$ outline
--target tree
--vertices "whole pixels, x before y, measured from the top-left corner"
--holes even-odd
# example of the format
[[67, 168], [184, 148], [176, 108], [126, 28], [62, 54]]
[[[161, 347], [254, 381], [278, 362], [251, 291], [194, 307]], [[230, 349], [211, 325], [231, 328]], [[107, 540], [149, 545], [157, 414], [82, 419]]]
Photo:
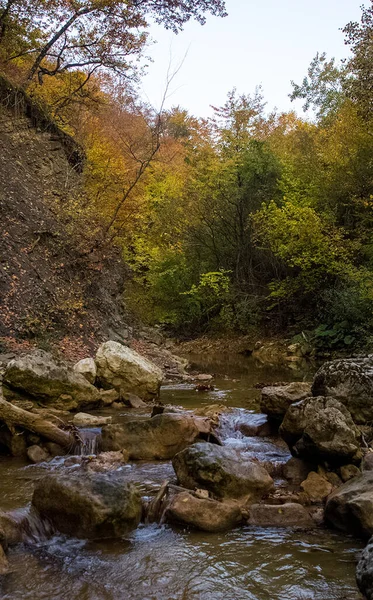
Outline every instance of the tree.
[[371, 119], [373, 115], [373, 6], [371, 2], [371, 6], [367, 8], [362, 7], [362, 14], [360, 23], [356, 22], [351, 22], [346, 25], [343, 30], [345, 37], [345, 44], [349, 46], [352, 51], [352, 56], [347, 63], [347, 67], [352, 76], [349, 79], [346, 86], [346, 92], [351, 99], [358, 104], [361, 113], [365, 119]]
[[0, 9], [0, 32], [4, 38], [7, 28], [25, 19], [31, 7], [31, 19], [29, 15], [28, 30], [32, 29], [34, 37], [33, 44], [29, 44], [22, 50], [10, 56], [11, 60], [25, 54], [31, 59], [27, 77], [30, 82], [36, 77], [41, 84], [45, 75], [52, 76], [71, 70], [80, 69], [89, 73], [104, 69], [126, 77], [135, 72], [135, 64], [141, 55], [147, 39], [146, 30], [149, 18], [175, 32], [180, 31], [185, 23], [192, 18], [203, 24], [206, 11], [218, 16], [225, 16], [224, 0], [47, 0], [26, 2], [22, 0], [1, 0]]

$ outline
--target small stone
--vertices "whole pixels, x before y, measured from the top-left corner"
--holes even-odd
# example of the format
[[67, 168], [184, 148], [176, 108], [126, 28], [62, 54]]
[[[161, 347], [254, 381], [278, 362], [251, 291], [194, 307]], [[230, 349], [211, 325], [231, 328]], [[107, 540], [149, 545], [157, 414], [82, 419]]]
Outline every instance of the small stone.
[[209, 494], [208, 490], [204, 489], [196, 489], [194, 494], [197, 498], [204, 499], [209, 498]]
[[99, 390], [101, 398], [102, 401], [104, 405], [108, 406], [119, 400], [120, 396], [118, 391], [114, 389], [111, 389], [107, 390]]
[[118, 410], [123, 410], [124, 406], [122, 403], [117, 402], [113, 402], [112, 405], [111, 405], [113, 409]]
[[211, 381], [213, 378], [214, 377], [210, 374], [198, 374], [195, 378], [195, 380], [200, 381]]
[[301, 487], [308, 495], [312, 502], [321, 502], [331, 493], [333, 488], [332, 484], [323, 477], [312, 471], [308, 476], [306, 480], [301, 483]]
[[84, 413], [77, 413], [73, 419], [73, 424], [78, 427], [98, 427], [104, 425], [110, 424], [112, 421], [112, 417], [96, 416]]
[[147, 407], [147, 404], [140, 398], [134, 394], [128, 393], [129, 392], [124, 392], [120, 391], [120, 397], [121, 401], [125, 403], [128, 406], [132, 408], [137, 409]]
[[49, 460], [50, 456], [44, 449], [37, 445], [32, 445], [34, 446], [30, 446], [27, 450], [27, 455], [31, 462], [36, 463], [44, 462]]
[[361, 473], [360, 469], [356, 466], [352, 464], [348, 465], [345, 465], [341, 466], [340, 471], [341, 477], [343, 482], [346, 482], [355, 477], [361, 474]]

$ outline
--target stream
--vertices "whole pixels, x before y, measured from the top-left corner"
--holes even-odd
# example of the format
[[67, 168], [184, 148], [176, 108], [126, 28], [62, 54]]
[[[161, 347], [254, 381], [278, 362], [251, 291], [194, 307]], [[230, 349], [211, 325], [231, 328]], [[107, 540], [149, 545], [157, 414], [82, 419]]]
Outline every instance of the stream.
[[[56, 536], [46, 541], [38, 538], [11, 548], [8, 555], [12, 572], [0, 580], [0, 600], [287, 600], [357, 600], [361, 598], [355, 583], [355, 565], [362, 545], [359, 541], [326, 529], [315, 529], [308, 532], [277, 528], [240, 527], [226, 533], [214, 534], [155, 524], [142, 525], [123, 540], [94, 542]], [[189, 410], [210, 404], [222, 404], [232, 408], [221, 419], [219, 434], [224, 444], [239, 449], [247, 455], [272, 462], [285, 462], [291, 457], [285, 444], [269, 438], [245, 437], [234, 427], [238, 421], [256, 422], [260, 392], [254, 386], [259, 383], [280, 382], [312, 379], [312, 367], [309, 372], [257, 365], [250, 357], [224, 356], [192, 356], [192, 364], [199, 372], [215, 373], [213, 391], [197, 393], [191, 383], [166, 386], [162, 389], [161, 400]], [[26, 507], [32, 496], [34, 482], [51, 470], [67, 472], [79, 468], [69, 457], [57, 458], [48, 463], [30, 465], [19, 459], [0, 456], [0, 510], [8, 510]], [[165, 479], [176, 479], [170, 462], [138, 462], [119, 467], [130, 480], [138, 483], [143, 496], [152, 497]], [[119, 412], [107, 408], [99, 414], [112, 415], [115, 421], [150, 415], [148, 410], [125, 409]]]

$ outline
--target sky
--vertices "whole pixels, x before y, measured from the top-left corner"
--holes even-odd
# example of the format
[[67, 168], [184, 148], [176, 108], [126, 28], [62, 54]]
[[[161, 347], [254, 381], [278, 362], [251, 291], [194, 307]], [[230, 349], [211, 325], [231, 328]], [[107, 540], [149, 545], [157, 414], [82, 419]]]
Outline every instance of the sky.
[[326, 52], [329, 57], [343, 58], [348, 56], [348, 49], [344, 44], [341, 28], [351, 20], [360, 20], [361, 4], [369, 5], [369, 0], [226, 0], [227, 18], [220, 19], [207, 14], [207, 21], [204, 27], [195, 22], [189, 22], [181, 33], [176, 35], [159, 26], [151, 26], [150, 33], [155, 43], [150, 45], [147, 53], [154, 61], [147, 67], [147, 74], [142, 80], [141, 95], [155, 107], [159, 109], [164, 91], [169, 65], [172, 72], [180, 68], [170, 86], [166, 107], [179, 106], [199, 117], [211, 116], [211, 105], [223, 106], [229, 90], [236, 86], [239, 93], [253, 94], [257, 85], [262, 85], [268, 111], [276, 107], [280, 111], [295, 110], [302, 113], [301, 102], [291, 103], [288, 96], [292, 89], [290, 81], [301, 82], [313, 57], [318, 52]]

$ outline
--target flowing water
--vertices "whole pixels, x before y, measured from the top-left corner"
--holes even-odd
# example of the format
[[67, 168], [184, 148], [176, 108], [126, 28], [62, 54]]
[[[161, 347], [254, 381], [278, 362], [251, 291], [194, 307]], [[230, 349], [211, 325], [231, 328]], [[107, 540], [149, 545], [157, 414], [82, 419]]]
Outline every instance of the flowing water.
[[[56, 536], [48, 539], [37, 531], [23, 543], [9, 550], [12, 573], [0, 579], [0, 599], [7, 600], [356, 600], [360, 598], [354, 579], [355, 564], [362, 545], [354, 539], [321, 529], [305, 532], [287, 529], [242, 527], [223, 534], [212, 534], [153, 524], [140, 526], [136, 531], [119, 541], [92, 542]], [[216, 374], [213, 391], [202, 393], [195, 392], [194, 386], [185, 384], [166, 387], [162, 390], [162, 401], [190, 409], [218, 403], [232, 408], [222, 417], [219, 433], [224, 443], [250, 456], [281, 463], [290, 458], [286, 446], [271, 439], [244, 436], [236, 429], [239, 422], [253, 423], [257, 419], [259, 391], [254, 387], [258, 382], [268, 382], [310, 379], [312, 373], [292, 371], [280, 368], [256, 366], [251, 358], [223, 357], [195, 357], [197, 369]], [[51, 470], [67, 472], [80, 467], [69, 458], [57, 458], [49, 463], [27, 465], [19, 460], [0, 456], [0, 510], [24, 508], [30, 501], [35, 481]], [[174, 478], [171, 462], [139, 462], [119, 467], [128, 479], [137, 483], [143, 495], [149, 497], [155, 494], [162, 481]], [[82, 435], [86, 443], [85, 453], [97, 450], [97, 430], [85, 430]], [[116, 421], [147, 414], [143, 411], [125, 410], [121, 413], [106, 410], [104, 414], [112, 414]]]

